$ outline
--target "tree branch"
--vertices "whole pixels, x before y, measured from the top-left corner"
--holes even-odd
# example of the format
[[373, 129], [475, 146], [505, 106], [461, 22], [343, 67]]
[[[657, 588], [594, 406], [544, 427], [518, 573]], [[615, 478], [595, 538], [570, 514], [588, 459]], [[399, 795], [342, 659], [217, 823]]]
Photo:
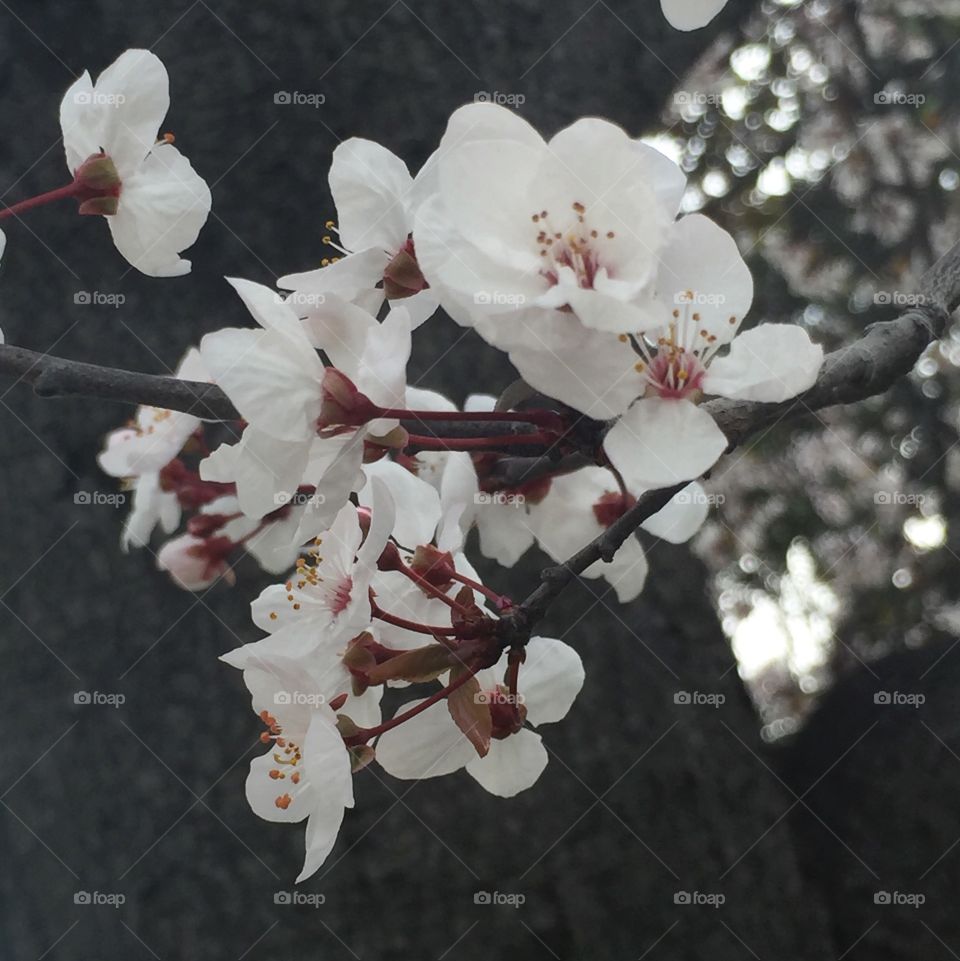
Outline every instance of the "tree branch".
[[[926, 347], [941, 336], [953, 312], [960, 304], [960, 243], [955, 244], [921, 279], [915, 305], [893, 320], [871, 325], [857, 341], [828, 355], [815, 385], [797, 398], [778, 404], [716, 399], [704, 405], [729, 440], [729, 452], [754, 433], [775, 422], [831, 406], [856, 402], [884, 392], [910, 371]], [[235, 420], [240, 416], [227, 397], [216, 385], [138, 373], [58, 358], [0, 344], [0, 372], [33, 385], [35, 392], [44, 397], [80, 395], [182, 411], [210, 420]], [[596, 539], [562, 564], [542, 571], [542, 584], [500, 621], [503, 644], [525, 642], [532, 627], [567, 584], [598, 560], [608, 561], [640, 524], [665, 506], [673, 496], [686, 486], [687, 482], [648, 493]], [[509, 457], [507, 469], [512, 479], [529, 480], [542, 475], [544, 463], [574, 470], [577, 460], [551, 461], [543, 457]], [[490, 431], [491, 423], [449, 421], [437, 427], [452, 436], [471, 436], [471, 432]], [[523, 433], [537, 430], [530, 424], [496, 425], [497, 433]]]

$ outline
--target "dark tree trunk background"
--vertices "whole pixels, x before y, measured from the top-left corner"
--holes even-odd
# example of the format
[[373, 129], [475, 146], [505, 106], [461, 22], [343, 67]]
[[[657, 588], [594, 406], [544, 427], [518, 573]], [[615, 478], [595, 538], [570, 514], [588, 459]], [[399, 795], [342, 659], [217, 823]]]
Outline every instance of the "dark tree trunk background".
[[[587, 684], [568, 720], [545, 731], [552, 762], [536, 787], [510, 802], [489, 797], [465, 776], [414, 784], [393, 781], [374, 767], [357, 777], [358, 808], [348, 815], [332, 858], [302, 889], [326, 896], [319, 908], [275, 904], [275, 892], [290, 891], [302, 858], [302, 828], [261, 823], [247, 808], [242, 786], [259, 730], [238, 674], [216, 661], [219, 653], [256, 636], [246, 608], [262, 582], [252, 565], [242, 565], [240, 587], [187, 596], [156, 572], [149, 550], [123, 556], [117, 545], [123, 511], [73, 502], [77, 491], [114, 491], [94, 462], [101, 436], [128, 412], [88, 401], [44, 401], [5, 383], [0, 401], [0, 649], [7, 734], [0, 780], [3, 897], [0, 958], [328, 958], [488, 957], [730, 958], [939, 957], [960, 949], [949, 886], [956, 878], [958, 717], [946, 658], [936, 675], [943, 693], [919, 711], [878, 712], [869, 694], [885, 686], [869, 674], [835, 694], [795, 746], [768, 752], [706, 592], [706, 570], [685, 550], [656, 546], [650, 585], [640, 601], [623, 609], [594, 581], [570, 591], [543, 629], [576, 645], [587, 665]], [[333, 215], [325, 181], [337, 140], [359, 134], [380, 140], [416, 165], [426, 158], [452, 109], [484, 90], [525, 96], [524, 115], [549, 132], [586, 113], [608, 116], [637, 134], [655, 126], [661, 105], [713, 35], [671, 33], [654, 2], [501, 2], [470, 6], [430, 2], [125, 3], [12, 0], [0, 14], [5, 132], [0, 185], [7, 203], [65, 182], [56, 108], [65, 88], [85, 66], [96, 74], [127, 46], [151, 46], [169, 66], [173, 105], [166, 128], [214, 188], [214, 214], [190, 256], [195, 270], [187, 279], [151, 280], [125, 268], [103, 224], [49, 208], [7, 225], [9, 242], [0, 279], [0, 323], [10, 343], [119, 366], [164, 373], [206, 331], [248, 319], [221, 277], [227, 273], [266, 282], [319, 261], [323, 221]], [[462, 398], [470, 390], [503, 387], [512, 377], [497, 353], [440, 320], [423, 333], [410, 378]], [[534, 584], [542, 558], [531, 556], [514, 571], [494, 574], [497, 587], [523, 595]], [[875, 906], [873, 892], [928, 891], [923, 910]], [[321, 108], [274, 104], [276, 91], [324, 93]], [[122, 707], [75, 705], [76, 691], [123, 693]], [[523, 907], [476, 905], [476, 891], [523, 893]], [[120, 308], [74, 304], [79, 290], [124, 295]], [[674, 704], [681, 691], [725, 695], [721, 708]], [[122, 907], [74, 904], [78, 891], [123, 894]], [[724, 895], [723, 907], [676, 904], [678, 892]], [[732, 0], [719, 23], [735, 28], [754, 4]]]

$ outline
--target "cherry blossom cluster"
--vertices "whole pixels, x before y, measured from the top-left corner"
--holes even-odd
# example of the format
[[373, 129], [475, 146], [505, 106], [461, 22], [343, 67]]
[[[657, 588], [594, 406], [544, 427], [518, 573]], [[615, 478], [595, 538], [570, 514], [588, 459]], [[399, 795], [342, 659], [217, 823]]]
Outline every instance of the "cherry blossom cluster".
[[[764, 323], [739, 332], [752, 303], [752, 278], [732, 236], [701, 214], [679, 215], [686, 177], [671, 160], [606, 120], [582, 118], [547, 141], [522, 118], [497, 104], [475, 103], [454, 111], [440, 144], [415, 177], [389, 149], [368, 140], [350, 138], [334, 150], [328, 182], [337, 213], [325, 223], [329, 257], [267, 285], [228, 277], [250, 323], [209, 332], [183, 356], [177, 378], [217, 385], [236, 410], [231, 419], [146, 407], [107, 438], [98, 463], [134, 493], [122, 537], [123, 549], [147, 548], [157, 528], [165, 535], [156, 563], [189, 592], [236, 580], [233, 567], [245, 552], [277, 580], [252, 603], [252, 620], [265, 636], [222, 657], [244, 674], [267, 751], [251, 763], [246, 795], [253, 810], [267, 821], [306, 821], [304, 879], [318, 870], [333, 848], [346, 808], [354, 806], [353, 773], [373, 763], [397, 778], [421, 779], [464, 771], [485, 790], [506, 798], [534, 785], [549, 759], [536, 728], [564, 718], [585, 681], [580, 656], [560, 640], [516, 632], [517, 601], [486, 586], [466, 555], [467, 547], [509, 568], [535, 545], [559, 563], [603, 534], [649, 490], [681, 489], [643, 528], [656, 537], [679, 543], [692, 537], [707, 516], [708, 497], [697, 481], [728, 448], [727, 438], [701, 402], [706, 395], [775, 403], [796, 396], [815, 382], [824, 355], [800, 326]], [[92, 84], [87, 73], [69, 90], [60, 109], [71, 184], [6, 209], [16, 216], [41, 203], [73, 197], [83, 213], [105, 216], [119, 251], [143, 273], [175, 276], [191, 268], [179, 253], [194, 242], [211, 206], [207, 186], [159, 128], [168, 107], [166, 71], [152, 53], [128, 50]], [[414, 333], [441, 321], [440, 309], [507, 355], [522, 379], [498, 399], [477, 389], [462, 405], [406, 380]], [[608, 581], [620, 602], [636, 598], [648, 572], [641, 542], [631, 535], [609, 562], [597, 561], [583, 574]], [[723, 3], [662, 2], [670, 20], [689, 30], [714, 16]], [[380, 707], [385, 688], [421, 688], [385, 720]]]

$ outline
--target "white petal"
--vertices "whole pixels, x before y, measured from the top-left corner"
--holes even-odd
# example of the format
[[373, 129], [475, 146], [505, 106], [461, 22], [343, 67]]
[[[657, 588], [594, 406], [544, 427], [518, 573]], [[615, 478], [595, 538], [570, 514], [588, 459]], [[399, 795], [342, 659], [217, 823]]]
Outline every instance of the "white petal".
[[308, 819], [305, 840], [306, 853], [303, 867], [295, 882], [299, 883], [312, 876], [323, 864], [335, 845], [345, 810], [343, 806], [334, 800], [327, 800], [322, 796]]
[[[454, 723], [445, 702], [441, 701], [381, 736], [376, 745], [376, 759], [387, 773], [401, 779], [421, 779], [449, 774], [461, 768], [477, 755], [475, 749]], [[398, 713], [405, 712], [420, 703], [422, 699], [403, 704]]]
[[273, 330], [252, 330], [225, 328], [203, 336], [200, 346], [203, 359], [215, 382], [224, 390], [243, 417], [250, 423], [282, 440], [302, 441], [313, 436], [320, 409], [322, 366], [313, 352], [303, 355], [286, 335]]
[[589, 566], [584, 572], [584, 576], [592, 578], [603, 578], [613, 587], [619, 603], [627, 603], [637, 597], [643, 589], [649, 568], [643, 548], [635, 536], [631, 535], [624, 542], [617, 551], [611, 562], [598, 561]]
[[479, 531], [480, 548], [484, 556], [495, 559], [501, 566], [512, 567], [533, 544], [535, 539], [530, 520], [524, 505], [517, 501], [499, 502], [496, 498], [488, 498], [483, 501], [478, 501], [474, 514], [475, 521]]
[[525, 729], [505, 739], [492, 741], [487, 755], [482, 758], [475, 756], [466, 766], [468, 773], [488, 792], [500, 797], [509, 798], [533, 786], [545, 768], [549, 759], [540, 736], [531, 730]]
[[101, 146], [114, 162], [127, 190], [127, 177], [133, 174], [155, 144], [160, 126], [169, 108], [169, 83], [166, 69], [156, 55], [147, 50], [130, 49], [126, 51], [101, 73], [94, 88], [95, 107], [99, 107]]
[[823, 348], [812, 342], [806, 330], [796, 325], [784, 324], [763, 324], [742, 333], [733, 340], [726, 356], [714, 359], [710, 365], [704, 383], [704, 391], [730, 398], [763, 402], [780, 402], [796, 396], [811, 387], [815, 382], [823, 362]]
[[526, 647], [526, 659], [520, 667], [518, 692], [523, 695], [528, 721], [534, 725], [557, 722], [565, 717], [583, 686], [585, 675], [581, 658], [573, 648], [556, 638], [532, 637]]
[[[327, 293], [338, 295], [348, 301], [353, 300], [360, 292], [373, 287], [383, 279], [383, 273], [389, 261], [389, 255], [380, 248], [371, 247], [342, 257], [326, 266], [303, 272], [287, 274], [278, 279], [277, 284], [280, 288], [308, 293], [313, 292], [320, 296]], [[298, 301], [294, 298], [295, 307]]]
[[699, 407], [684, 399], [647, 398], [636, 403], [617, 422], [604, 438], [604, 449], [615, 467], [622, 473], [630, 491], [664, 487], [699, 477], [717, 461], [727, 447], [727, 440], [711, 416]]
[[[392, 533], [399, 543], [410, 548], [431, 543], [440, 515], [440, 496], [434, 488], [397, 463], [384, 458], [363, 467], [368, 478], [377, 478], [388, 487], [396, 506], [396, 522]], [[367, 485], [357, 494], [360, 506], [371, 507], [373, 502], [372, 485]]]
[[[720, 343], [727, 342], [733, 337], [751, 306], [753, 295], [752, 276], [731, 235], [704, 215], [692, 214], [676, 222], [667, 246], [663, 251], [660, 271], [657, 280], [658, 293], [666, 311], [679, 309], [682, 317], [686, 310], [700, 315], [695, 327], [716, 337]], [[686, 305], [688, 292], [693, 292], [694, 298], [688, 309]], [[699, 345], [699, 334], [691, 333], [691, 338]]]
[[116, 246], [130, 264], [149, 276], [178, 276], [189, 272], [191, 263], [179, 257], [179, 253], [194, 244], [211, 209], [211, 196], [207, 184], [193, 169], [188, 160], [172, 145], [162, 143], [153, 149], [141, 165], [124, 179], [117, 213], [106, 217]]
[[684, 543], [692, 537], [701, 527], [709, 512], [708, 498], [702, 486], [698, 483], [692, 483], [674, 496], [665, 507], [642, 523], [641, 527], [653, 536], [674, 544]]
[[661, 0], [662, 9], [667, 20], [675, 29], [686, 31], [698, 29], [705, 26], [723, 9], [728, 0]]
[[306, 777], [324, 797], [347, 807], [352, 807], [354, 803], [353, 786], [349, 753], [337, 728], [334, 712], [325, 704], [314, 712], [302, 748], [302, 764]]
[[379, 326], [368, 331], [357, 379], [357, 387], [376, 404], [386, 407], [401, 407], [404, 401], [406, 385], [406, 367], [412, 348], [410, 317], [404, 307], [393, 307]]
[[101, 130], [101, 113], [93, 99], [93, 85], [89, 72], [85, 72], [72, 84], [65, 94], [60, 107], [60, 120], [68, 169], [74, 173], [83, 161], [101, 150], [102, 143]]
[[378, 247], [395, 254], [405, 242], [411, 227], [407, 224], [406, 195], [410, 192], [413, 181], [404, 162], [380, 144], [361, 138], [351, 138], [338, 145], [334, 151], [329, 177], [330, 188], [337, 210], [340, 241], [347, 250], [355, 251], [370, 247]]
[[264, 329], [277, 331], [287, 336], [305, 359], [305, 370], [318, 371], [320, 366], [310, 360], [313, 354], [313, 347], [292, 307], [285, 302], [282, 296], [267, 286], [240, 278], [226, 277], [227, 282], [233, 287], [251, 314]]
[[510, 359], [527, 382], [538, 390], [598, 419], [614, 417], [622, 413], [643, 390], [643, 383], [634, 370], [635, 357], [628, 344], [621, 343], [617, 335], [590, 330], [582, 325], [573, 315], [554, 311], [547, 325], [538, 333], [537, 328], [528, 328], [529, 346], [520, 346], [510, 350]]
[[[270, 778], [269, 770], [291, 771], [289, 766], [278, 763], [274, 756], [283, 757], [282, 749], [272, 748], [265, 754], [252, 760], [245, 786], [247, 800], [256, 815], [265, 820], [275, 822], [298, 822], [310, 815], [315, 803], [316, 793], [314, 788], [306, 778], [301, 777], [298, 784], [292, 783], [289, 772], [283, 780]], [[277, 799], [286, 794], [290, 796], [292, 802], [285, 808], [276, 804]]]

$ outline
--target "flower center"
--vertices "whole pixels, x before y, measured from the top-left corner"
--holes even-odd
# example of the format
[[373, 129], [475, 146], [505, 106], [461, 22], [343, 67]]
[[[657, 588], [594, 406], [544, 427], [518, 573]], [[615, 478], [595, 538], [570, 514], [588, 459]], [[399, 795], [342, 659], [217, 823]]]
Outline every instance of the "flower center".
[[346, 575], [333, 587], [328, 596], [328, 606], [334, 616], [339, 615], [347, 607], [350, 602], [353, 585], [353, 577]]
[[587, 209], [581, 202], [576, 201], [571, 205], [575, 216], [572, 226], [565, 230], [557, 229], [551, 222], [549, 211], [543, 210], [532, 214], [531, 220], [539, 228], [535, 239], [543, 262], [540, 272], [552, 287], [560, 284], [562, 275], [569, 279], [571, 271], [574, 283], [581, 289], [592, 289], [598, 272], [603, 266], [598, 250], [601, 233], [610, 241], [615, 237], [614, 231], [601, 231], [588, 225], [586, 215]]
[[[300, 747], [282, 736], [282, 728], [275, 717], [264, 709], [259, 716], [267, 729], [260, 734], [260, 740], [264, 743], [274, 742], [278, 750], [273, 752], [273, 759], [277, 767], [270, 769], [267, 774], [273, 781], [284, 781], [288, 779], [294, 785], [300, 784], [301, 776], [298, 766], [302, 758], [302, 753]], [[286, 810], [292, 802], [290, 793], [284, 792], [276, 797], [274, 802], [277, 808]]]
[[609, 527], [636, 504], [636, 498], [631, 495], [617, 491], [604, 493], [593, 505], [593, 511], [597, 522], [605, 528]]
[[[621, 343], [628, 344], [639, 358], [634, 364], [634, 369], [647, 382], [647, 392], [663, 398], [687, 398], [701, 391], [709, 363], [723, 344], [717, 336], [703, 327], [701, 313], [691, 309], [697, 300], [694, 291], [686, 291], [678, 300], [681, 306], [673, 310], [671, 320], [653, 343], [640, 334], [620, 334]], [[738, 319], [731, 315], [729, 323], [736, 326]]]

